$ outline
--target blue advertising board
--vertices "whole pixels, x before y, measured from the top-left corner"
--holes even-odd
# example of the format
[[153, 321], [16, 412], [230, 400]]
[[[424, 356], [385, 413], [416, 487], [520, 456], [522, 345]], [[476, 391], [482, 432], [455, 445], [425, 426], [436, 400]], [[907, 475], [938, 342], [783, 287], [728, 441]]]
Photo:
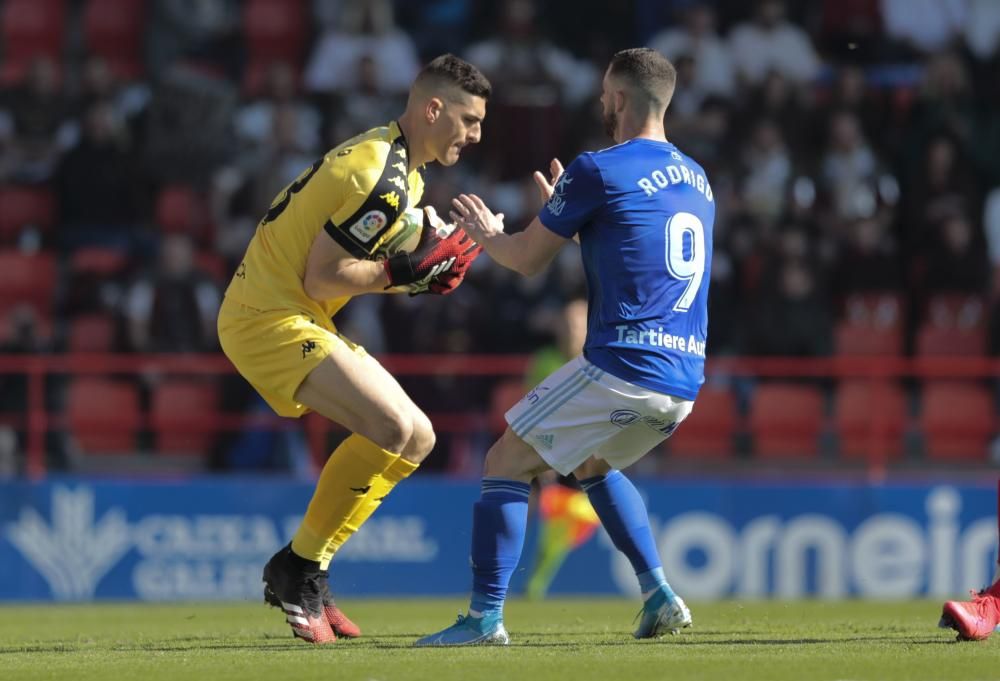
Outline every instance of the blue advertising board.
[[[636, 481], [646, 500], [668, 577], [677, 592], [691, 599], [746, 597], [896, 598], [957, 595], [990, 582], [997, 553], [996, 485], [761, 484], [733, 481]], [[260, 600], [260, 571], [269, 556], [291, 538], [313, 489], [309, 483], [270, 479], [205, 478], [188, 481], [162, 482], [58, 479], [42, 483], [0, 482], [0, 600]], [[469, 589], [468, 555], [471, 505], [479, 497], [478, 483], [419, 476], [398, 487], [372, 519], [338, 554], [331, 572], [338, 595], [460, 595]], [[569, 557], [553, 584], [553, 594], [631, 594], [637, 588], [628, 564], [601, 531]], [[525, 580], [532, 556], [531, 535], [512, 587], [516, 593]]]

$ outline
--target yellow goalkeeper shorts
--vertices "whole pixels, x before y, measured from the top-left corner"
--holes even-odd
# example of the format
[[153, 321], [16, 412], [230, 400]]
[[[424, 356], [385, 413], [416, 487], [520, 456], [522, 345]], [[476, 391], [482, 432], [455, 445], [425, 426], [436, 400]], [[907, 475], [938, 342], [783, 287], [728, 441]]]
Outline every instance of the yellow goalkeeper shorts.
[[259, 311], [226, 298], [221, 305], [218, 321], [219, 341], [224, 352], [239, 372], [280, 416], [300, 417], [310, 409], [294, 400], [295, 393], [308, 374], [339, 345], [346, 346], [361, 357], [367, 354], [363, 348], [337, 333], [335, 326], [329, 319], [315, 319], [294, 310], [275, 310]]

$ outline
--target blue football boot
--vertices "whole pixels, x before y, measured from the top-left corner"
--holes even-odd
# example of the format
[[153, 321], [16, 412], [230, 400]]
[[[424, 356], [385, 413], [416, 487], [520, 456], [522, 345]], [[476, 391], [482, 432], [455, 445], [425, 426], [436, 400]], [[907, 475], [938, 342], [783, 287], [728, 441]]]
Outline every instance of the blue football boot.
[[441, 631], [424, 637], [415, 642], [413, 646], [422, 647], [445, 646], [480, 645], [508, 645], [509, 637], [503, 625], [502, 614], [498, 613], [486, 613], [480, 618], [460, 614], [453, 625]]
[[638, 616], [639, 624], [634, 634], [635, 639], [653, 638], [661, 636], [667, 633], [678, 634], [681, 629], [691, 626], [692, 618], [689, 610], [683, 600], [679, 597], [669, 598], [663, 590], [658, 590], [646, 600]]

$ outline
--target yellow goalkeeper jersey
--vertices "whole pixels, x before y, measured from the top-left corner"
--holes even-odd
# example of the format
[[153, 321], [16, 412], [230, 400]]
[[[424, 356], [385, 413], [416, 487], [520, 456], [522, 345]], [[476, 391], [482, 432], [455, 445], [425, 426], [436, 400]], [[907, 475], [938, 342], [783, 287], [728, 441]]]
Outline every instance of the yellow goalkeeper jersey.
[[344, 142], [306, 169], [277, 196], [259, 225], [226, 292], [226, 298], [260, 311], [286, 309], [313, 317], [331, 317], [347, 303], [350, 296], [319, 302], [308, 297], [302, 287], [310, 247], [323, 229], [350, 254], [362, 259], [380, 259], [380, 247], [389, 242], [401, 227], [400, 217], [408, 206], [415, 207], [422, 198], [424, 186], [420, 168], [408, 172], [408, 149], [406, 139], [395, 120], [387, 126], [375, 128]]

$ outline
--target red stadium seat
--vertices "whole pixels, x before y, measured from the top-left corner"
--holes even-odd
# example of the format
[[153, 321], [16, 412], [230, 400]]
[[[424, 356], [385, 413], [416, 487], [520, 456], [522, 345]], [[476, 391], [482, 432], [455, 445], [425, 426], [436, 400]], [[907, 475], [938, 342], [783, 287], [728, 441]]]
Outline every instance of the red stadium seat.
[[872, 447], [881, 447], [888, 459], [899, 459], [902, 454], [902, 436], [907, 420], [906, 396], [899, 384], [888, 382], [875, 387], [870, 380], [845, 380], [839, 383], [835, 391], [833, 412], [834, 424], [839, 435], [841, 456], [848, 458], [869, 458], [875, 455]]
[[734, 437], [740, 425], [740, 421], [735, 398], [731, 390], [707, 385], [700, 390], [692, 413], [681, 424], [668, 441], [669, 452], [675, 457], [731, 457], [734, 453]]
[[983, 327], [975, 328], [953, 328], [938, 326], [926, 322], [917, 332], [916, 345], [916, 354], [923, 356], [931, 355], [948, 356], [980, 356], [986, 354], [986, 331]]
[[173, 185], [162, 189], [157, 198], [155, 213], [157, 223], [164, 232], [188, 234], [198, 241], [203, 241], [206, 235], [207, 211], [200, 195], [190, 187], [181, 185]]
[[524, 381], [517, 379], [508, 379], [495, 384], [491, 396], [489, 423], [490, 430], [496, 435], [502, 434], [507, 429], [507, 423], [504, 416], [506, 412], [525, 396], [527, 392]]
[[896, 355], [903, 352], [903, 326], [902, 301], [900, 296], [893, 292], [876, 292], [850, 295], [844, 302], [842, 318], [835, 329], [835, 352], [840, 355]]
[[902, 353], [902, 333], [899, 327], [886, 328], [863, 325], [857, 325], [848, 321], [843, 321], [838, 324], [835, 330], [835, 352], [839, 355], [898, 355]]
[[152, 394], [151, 424], [155, 434], [156, 450], [161, 453], [207, 455], [215, 436], [213, 418], [218, 412], [218, 388], [215, 383], [202, 380], [171, 379], [156, 386]]
[[917, 333], [915, 350], [917, 355], [929, 355], [978, 356], [986, 353], [986, 327], [987, 307], [982, 296], [966, 294], [937, 294], [929, 298], [925, 307], [923, 320]]
[[130, 453], [135, 451], [135, 435], [141, 424], [138, 390], [132, 383], [116, 381], [111, 379], [94, 377], [82, 377], [75, 380], [69, 385], [66, 404], [68, 425], [76, 441], [85, 452], [94, 454], [115, 453]]
[[89, 314], [79, 316], [71, 320], [69, 324], [69, 331], [67, 347], [70, 352], [110, 352], [115, 349], [116, 329], [115, 319], [111, 315], [105, 314]]
[[19, 81], [24, 76], [31, 60], [38, 56], [47, 56], [57, 63], [62, 61], [66, 24], [66, 10], [64, 0], [6, 0], [0, 11], [0, 43], [3, 47], [3, 65], [0, 71], [0, 82], [7, 84]]
[[243, 15], [243, 29], [251, 63], [284, 60], [297, 65], [300, 64], [308, 41], [306, 9], [303, 0], [249, 0], [245, 3]]
[[55, 221], [56, 204], [51, 192], [47, 189], [12, 186], [0, 187], [0, 244], [13, 242], [24, 228], [33, 227], [44, 233], [50, 231]]
[[143, 65], [141, 52], [145, 31], [145, 7], [147, 3], [143, 0], [88, 0], [83, 13], [83, 23], [86, 45], [89, 52], [100, 56], [106, 59], [112, 71], [121, 78], [128, 80], [135, 79], [143, 74]]
[[17, 304], [30, 303], [41, 316], [48, 317], [51, 311], [54, 293], [57, 282], [56, 258], [50, 253], [23, 254], [16, 251], [0, 250], [0, 302], [6, 307], [12, 307]]
[[824, 423], [824, 399], [819, 387], [794, 383], [775, 382], [763, 384], [756, 388], [752, 399], [749, 420], [750, 430], [754, 440], [755, 455], [759, 458], [811, 458], [817, 456], [818, 438]]
[[960, 459], [985, 462], [987, 458], [988, 443], [996, 428], [996, 415], [992, 397], [988, 389], [976, 383], [970, 382], [941, 380], [928, 382], [923, 386], [920, 424], [925, 440], [926, 457], [931, 460], [947, 460]]

